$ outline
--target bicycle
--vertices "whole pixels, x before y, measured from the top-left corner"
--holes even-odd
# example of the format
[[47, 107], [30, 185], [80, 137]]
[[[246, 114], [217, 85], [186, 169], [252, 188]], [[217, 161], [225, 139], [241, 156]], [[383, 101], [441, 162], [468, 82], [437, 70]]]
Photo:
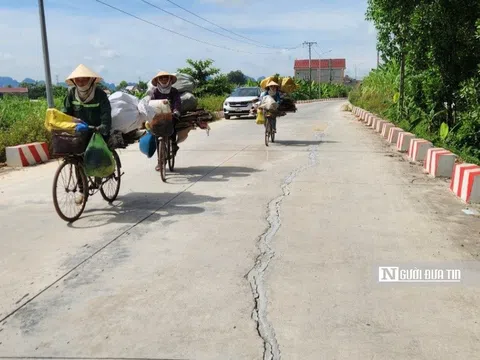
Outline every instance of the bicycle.
[[168, 161], [169, 170], [173, 172], [175, 164], [175, 154], [173, 150], [173, 141], [171, 137], [157, 137], [157, 156], [160, 175], [163, 182], [166, 182], [166, 166]]
[[[173, 149], [173, 141], [171, 137], [161, 137], [157, 137], [157, 156], [160, 175], [163, 182], [166, 182], [166, 166], [168, 162], [169, 171], [174, 172], [176, 154]], [[209, 125], [204, 122], [212, 119], [211, 115], [202, 109], [198, 109], [194, 112], [192, 112], [182, 115], [177, 122], [176, 131], [178, 132], [187, 128], [191, 128], [193, 130], [199, 127], [203, 129], [207, 129]]]
[[[62, 220], [72, 223], [80, 218], [85, 208], [88, 199], [99, 191], [104, 199], [110, 203], [116, 200], [119, 193], [121, 181], [121, 176], [125, 175], [121, 171], [121, 164], [120, 159], [115, 149], [111, 149], [115, 163], [115, 171], [109, 176], [105, 178], [95, 178], [86, 175], [84, 165], [84, 153], [86, 146], [86, 134], [66, 134], [56, 135], [65, 139], [69, 138], [72, 148], [67, 151], [57, 151], [56, 155], [63, 158], [62, 162], [55, 173], [52, 190], [54, 206], [57, 213]], [[60, 188], [65, 190], [67, 197], [73, 198], [73, 213], [69, 214], [61, 209], [59, 200], [58, 187], [62, 171], [68, 167], [67, 178], [62, 176], [63, 181], [68, 180]], [[77, 199], [78, 195], [82, 195], [80, 204]], [[89, 126], [90, 130], [98, 131], [95, 127]], [[107, 184], [113, 184], [109, 191]], [[54, 150], [55, 148], [55, 138], [54, 140]]]

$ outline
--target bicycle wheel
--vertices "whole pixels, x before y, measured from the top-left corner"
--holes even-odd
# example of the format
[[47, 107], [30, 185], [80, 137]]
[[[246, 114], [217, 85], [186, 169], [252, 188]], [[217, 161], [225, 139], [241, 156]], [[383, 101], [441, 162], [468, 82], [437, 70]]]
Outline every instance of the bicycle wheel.
[[[79, 164], [64, 160], [55, 173], [52, 190], [54, 206], [57, 213], [62, 220], [69, 222], [74, 222], [80, 217], [84, 210], [88, 197], [88, 185], [87, 178], [83, 169]], [[80, 203], [77, 203], [77, 195], [84, 195]], [[65, 191], [65, 197], [61, 197], [61, 190]]]
[[268, 119], [265, 119], [265, 145], [268, 146], [270, 131], [270, 125]]
[[161, 178], [163, 182], [166, 182], [166, 166], [167, 162], [166, 158], [167, 150], [166, 140], [163, 138], [159, 141], [158, 145], [159, 149], [158, 154], [158, 158], [159, 162], [160, 170], [159, 170]]
[[169, 170], [173, 172], [174, 171], [175, 161], [175, 155], [173, 149], [173, 143], [171, 139], [169, 139], [167, 145], [168, 143], [167, 148], [168, 160]]
[[118, 155], [116, 151], [112, 150], [113, 155], [115, 163], [115, 170], [113, 174], [106, 178], [102, 179], [102, 184], [100, 188], [100, 192], [103, 198], [110, 203], [114, 201], [117, 197], [120, 189], [121, 181], [121, 173], [120, 160]]

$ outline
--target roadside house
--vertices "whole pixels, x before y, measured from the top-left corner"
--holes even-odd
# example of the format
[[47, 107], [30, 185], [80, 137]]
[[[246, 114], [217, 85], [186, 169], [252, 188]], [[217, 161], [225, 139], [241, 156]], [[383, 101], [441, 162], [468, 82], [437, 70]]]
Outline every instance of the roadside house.
[[5, 87], [7, 88], [0, 88], [0, 98], [1, 98], [5, 95], [11, 95], [28, 97], [28, 88], [11, 88]]
[[[311, 59], [312, 81], [324, 83], [332, 83], [343, 84], [345, 79], [346, 59]], [[309, 59], [298, 59], [300, 60], [295, 60], [294, 69], [295, 78], [306, 80], [310, 80]]]

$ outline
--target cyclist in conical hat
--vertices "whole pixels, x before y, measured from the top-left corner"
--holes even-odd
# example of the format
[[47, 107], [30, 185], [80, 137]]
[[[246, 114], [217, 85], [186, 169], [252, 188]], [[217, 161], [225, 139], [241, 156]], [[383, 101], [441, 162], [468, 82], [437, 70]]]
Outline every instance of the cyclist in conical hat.
[[[260, 97], [260, 101], [262, 101], [264, 97], [268, 95], [272, 97], [276, 102], [280, 104], [281, 100], [282, 100], [280, 94], [280, 85], [276, 83], [276, 82], [272, 80], [267, 84], [266, 89], [261, 95]], [[272, 130], [276, 133], [276, 116], [267, 116], [272, 126]]]
[[66, 80], [67, 85], [72, 86], [69, 90], [64, 102], [64, 107], [63, 112], [76, 118], [80, 119], [89, 125], [97, 127], [99, 131], [104, 137], [108, 137], [110, 133], [112, 120], [111, 115], [111, 106], [107, 94], [97, 86], [103, 79], [97, 74], [82, 64], [80, 64], [70, 75]]
[[[100, 76], [82, 64], [80, 64], [70, 75], [66, 80], [67, 85], [72, 86], [65, 98], [63, 112], [67, 114], [83, 121], [88, 125], [96, 127], [107, 143], [110, 133], [112, 120], [111, 115], [111, 105], [107, 95], [104, 91], [97, 87], [97, 84], [103, 80]], [[83, 204], [83, 190], [79, 182], [80, 193], [76, 197], [77, 204]], [[101, 184], [101, 178], [95, 178], [97, 185]], [[77, 170], [77, 178], [79, 178], [78, 169]], [[94, 135], [90, 131], [89, 136]]]
[[[151, 82], [154, 87], [152, 95], [150, 100], [169, 100], [170, 105], [173, 115], [173, 122], [175, 126], [181, 115], [181, 99], [180, 94], [178, 90], [171, 86], [177, 81], [177, 77], [174, 75], [164, 71], [160, 71], [151, 81]], [[177, 142], [177, 133], [175, 130], [171, 137], [172, 141], [173, 149], [175, 155], [179, 149]], [[160, 165], [158, 164], [155, 169], [158, 171], [160, 170]]]

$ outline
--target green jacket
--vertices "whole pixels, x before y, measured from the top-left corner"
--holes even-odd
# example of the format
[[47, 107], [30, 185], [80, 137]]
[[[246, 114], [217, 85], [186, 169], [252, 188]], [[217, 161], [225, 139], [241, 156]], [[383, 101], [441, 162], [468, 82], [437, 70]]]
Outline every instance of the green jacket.
[[88, 103], [80, 103], [75, 97], [75, 88], [70, 88], [64, 102], [63, 112], [69, 115], [80, 119], [89, 125], [99, 127], [100, 134], [107, 136], [110, 134], [112, 120], [111, 115], [111, 105], [107, 95], [103, 90], [96, 88], [94, 98]]

